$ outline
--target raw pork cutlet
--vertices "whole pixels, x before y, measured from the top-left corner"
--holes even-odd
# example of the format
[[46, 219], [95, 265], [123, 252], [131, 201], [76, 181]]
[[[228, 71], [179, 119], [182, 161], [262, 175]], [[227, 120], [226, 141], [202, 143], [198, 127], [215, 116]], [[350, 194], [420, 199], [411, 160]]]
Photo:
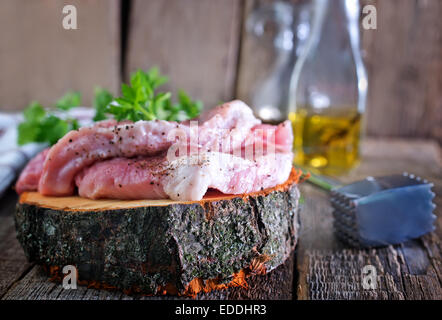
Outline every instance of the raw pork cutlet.
[[97, 162], [90, 167], [86, 168], [76, 175], [75, 182], [78, 187], [80, 196], [95, 199], [101, 198], [122, 199], [162, 199], [169, 198], [163, 189], [163, 173], [166, 169], [168, 163], [164, 156], [155, 156], [129, 159], [125, 158], [116, 158], [104, 161]]
[[[19, 194], [26, 191], [37, 191], [40, 178], [42, 173], [44, 162], [49, 152], [50, 148], [46, 148], [39, 153], [32, 159], [28, 163], [21, 173], [19, 177], [15, 186], [16, 192]], [[104, 120], [96, 123], [95, 126], [100, 127], [111, 127], [116, 125], [117, 121], [111, 119], [109, 120]]]
[[37, 190], [43, 167], [43, 165], [49, 151], [49, 147], [37, 154], [33, 159], [32, 158], [21, 173], [19, 177], [15, 186], [16, 192], [19, 194], [26, 191], [35, 191]]
[[75, 131], [70, 131], [51, 148], [44, 164], [38, 190], [41, 194], [57, 196], [60, 195], [72, 195], [74, 190], [73, 179], [78, 172], [97, 161], [121, 156], [126, 157], [131, 157], [139, 155], [153, 155], [170, 147], [172, 142], [166, 140], [167, 133], [178, 125], [177, 123], [165, 121], [139, 121], [131, 124], [115, 125], [111, 127], [85, 127]]
[[[99, 126], [85, 127], [75, 131], [71, 131], [58, 141], [50, 150], [44, 163], [38, 189], [41, 194], [54, 196], [71, 195], [74, 191], [74, 178], [76, 174], [86, 167], [91, 165], [97, 161], [118, 157], [148, 156], [157, 154], [168, 149], [177, 139], [174, 133], [172, 138], [169, 134], [178, 129], [189, 136], [189, 122], [183, 123], [157, 120], [153, 121], [139, 121], [132, 124], [127, 123], [108, 127]], [[230, 134], [234, 139], [235, 143], [240, 144], [252, 127], [261, 123], [254, 117], [250, 108], [241, 101], [234, 101], [220, 106], [209, 112], [208, 116], [202, 116], [205, 122], [198, 126], [199, 138], [199, 144], [208, 145], [216, 143], [217, 136]]]
[[[256, 157], [270, 153], [286, 153], [291, 152], [293, 143], [293, 135], [290, 121], [285, 121], [277, 126], [262, 124], [257, 125], [245, 132], [241, 140], [237, 139], [235, 129], [228, 131], [220, 128], [220, 131], [224, 130], [222, 134], [219, 134], [217, 138], [204, 141], [196, 141], [180, 139], [168, 149], [169, 160], [185, 155], [191, 155], [210, 152], [218, 152], [230, 154], [252, 160]], [[193, 131], [192, 126], [189, 131]], [[204, 130], [199, 131], [204, 132]]]
[[[276, 127], [268, 125], [258, 125], [252, 128], [245, 139], [242, 143], [240, 152], [241, 152], [240, 156], [247, 157], [245, 149], [246, 146], [255, 145], [262, 147], [264, 152], [260, 155], [267, 154], [269, 150], [273, 150], [275, 152], [291, 152], [291, 148], [293, 141], [293, 137], [291, 129], [290, 122], [286, 121]], [[43, 164], [49, 151], [49, 148], [43, 151], [30, 161], [20, 176], [16, 185], [16, 191], [20, 194], [25, 191], [37, 191], [39, 182], [43, 168]], [[117, 123], [114, 121], [107, 121], [97, 124], [103, 127], [112, 127]], [[267, 142], [276, 141], [276, 146], [273, 146], [273, 149], [268, 147]], [[256, 152], [255, 148], [252, 148], [253, 156], [248, 160], [253, 160], [253, 157], [256, 156]], [[199, 152], [204, 152], [211, 149], [207, 146], [204, 151], [200, 149], [196, 150]], [[238, 155], [235, 151], [230, 150], [230, 153]], [[131, 166], [132, 170], [135, 166]], [[113, 180], [109, 177], [109, 181]], [[258, 130], [263, 129], [262, 132]], [[112, 171], [114, 175], [116, 173]]]
[[242, 143], [242, 149], [244, 149], [248, 146], [262, 146], [264, 150], [268, 153], [276, 152], [280, 152], [287, 153], [292, 152], [293, 144], [293, 133], [291, 123], [289, 120], [287, 120], [276, 126], [272, 125], [264, 124], [257, 125], [253, 127], [251, 132], [247, 135], [245, 140]]
[[81, 197], [96, 199], [102, 198], [121, 199], [161, 199], [170, 198], [174, 200], [189, 201], [201, 200], [209, 188], [216, 189], [226, 194], [241, 194], [259, 191], [285, 182], [291, 173], [293, 153], [275, 153], [259, 157], [252, 161], [226, 153], [208, 152], [198, 156], [182, 157], [169, 162], [166, 156], [134, 159], [119, 158], [98, 162], [82, 171], [75, 179]]

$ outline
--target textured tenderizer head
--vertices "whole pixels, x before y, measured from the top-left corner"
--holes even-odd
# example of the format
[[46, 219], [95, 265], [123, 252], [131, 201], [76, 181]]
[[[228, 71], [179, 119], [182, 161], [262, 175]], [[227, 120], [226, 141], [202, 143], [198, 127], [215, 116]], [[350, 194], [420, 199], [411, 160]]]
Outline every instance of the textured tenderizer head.
[[401, 175], [394, 175], [376, 178], [370, 177], [346, 186], [334, 188], [331, 192], [331, 202], [333, 209], [335, 231], [339, 239], [354, 247], [375, 247], [401, 243], [408, 240], [419, 237], [435, 229], [434, 224], [436, 217], [433, 213], [436, 206], [432, 201], [435, 195], [431, 190], [432, 184], [413, 175], [405, 173]]

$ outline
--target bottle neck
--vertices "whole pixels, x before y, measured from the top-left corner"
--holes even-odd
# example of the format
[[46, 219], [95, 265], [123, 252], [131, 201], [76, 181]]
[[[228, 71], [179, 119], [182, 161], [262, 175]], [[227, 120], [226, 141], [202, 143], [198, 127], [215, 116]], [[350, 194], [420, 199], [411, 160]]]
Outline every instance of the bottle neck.
[[321, 31], [324, 21], [328, 6], [329, 5], [328, 0], [313, 0], [313, 16], [309, 36], [306, 41], [304, 46], [300, 49], [301, 53], [296, 61], [290, 82], [289, 89], [290, 94], [289, 97], [289, 110], [296, 110], [296, 91], [298, 87], [299, 79], [304, 65], [309, 55], [319, 43], [321, 35]]
[[368, 83], [366, 71], [361, 54], [360, 49], [359, 21], [360, 8], [358, 0], [345, 0], [346, 13], [347, 19], [347, 26], [349, 34], [350, 42], [353, 53], [353, 56], [355, 61], [357, 77], [358, 81], [357, 85], [358, 89], [358, 111], [362, 114], [365, 110]]
[[[325, 72], [330, 74], [325, 78], [329, 86], [334, 81], [339, 81], [344, 73], [344, 69], [340, 69], [344, 60], [342, 53], [342, 45], [345, 41], [348, 45], [346, 51], [350, 59], [348, 63], [353, 64], [355, 75], [354, 83], [357, 90], [357, 108], [360, 113], [363, 113], [365, 109], [367, 86], [367, 77], [360, 50], [359, 27], [359, 17], [360, 11], [359, 0], [313, 0], [313, 17], [311, 25], [311, 31], [304, 47], [295, 64], [294, 70], [291, 77], [290, 83], [289, 110], [295, 110], [298, 103], [308, 103], [308, 101], [297, 101], [297, 91], [300, 90], [299, 82], [302, 75], [305, 71], [305, 66], [308, 60], [310, 65], [314, 64], [315, 68], [306, 73], [318, 80], [318, 73]], [[336, 77], [329, 76], [334, 74]], [[334, 60], [339, 63], [333, 63]], [[315, 84], [317, 80], [313, 80]]]

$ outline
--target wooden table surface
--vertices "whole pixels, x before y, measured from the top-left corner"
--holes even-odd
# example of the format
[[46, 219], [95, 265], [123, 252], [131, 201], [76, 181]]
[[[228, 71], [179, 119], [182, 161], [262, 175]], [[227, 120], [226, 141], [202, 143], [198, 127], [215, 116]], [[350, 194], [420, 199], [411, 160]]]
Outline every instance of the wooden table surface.
[[[297, 250], [295, 296], [299, 299], [442, 299], [442, 246], [441, 242], [442, 230], [442, 165], [439, 145], [433, 142], [410, 140], [378, 140], [368, 139], [362, 145], [363, 160], [360, 166], [348, 175], [340, 178], [343, 182], [351, 182], [365, 177], [406, 172], [413, 173], [434, 183], [436, 210], [436, 231], [421, 238], [399, 245], [367, 250], [358, 250], [347, 247], [335, 238], [332, 227], [333, 217], [327, 194], [307, 183], [302, 184], [301, 191], [305, 199], [301, 212], [301, 228], [299, 245]], [[116, 291], [98, 290], [79, 286], [77, 290], [64, 290], [60, 284], [49, 281], [40, 267], [28, 262], [16, 238], [13, 214], [17, 197], [11, 189], [0, 200], [0, 299], [145, 299], [145, 297], [132, 297]], [[378, 276], [377, 289], [363, 290], [361, 279], [362, 268], [366, 265], [375, 266]]]

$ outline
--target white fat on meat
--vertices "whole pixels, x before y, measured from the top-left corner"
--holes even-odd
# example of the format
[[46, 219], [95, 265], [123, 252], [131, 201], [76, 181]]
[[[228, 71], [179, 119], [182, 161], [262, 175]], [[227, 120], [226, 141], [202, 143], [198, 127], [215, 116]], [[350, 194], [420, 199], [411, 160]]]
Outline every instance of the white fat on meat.
[[229, 154], [214, 152], [210, 152], [202, 154], [179, 158], [170, 163], [168, 171], [169, 174], [165, 180], [163, 187], [165, 192], [171, 199], [178, 200], [201, 200], [209, 188], [216, 189], [226, 194], [241, 194], [255, 192], [284, 183], [288, 179], [292, 167], [293, 153], [277, 153], [269, 154], [256, 158], [255, 161], [246, 159]]

